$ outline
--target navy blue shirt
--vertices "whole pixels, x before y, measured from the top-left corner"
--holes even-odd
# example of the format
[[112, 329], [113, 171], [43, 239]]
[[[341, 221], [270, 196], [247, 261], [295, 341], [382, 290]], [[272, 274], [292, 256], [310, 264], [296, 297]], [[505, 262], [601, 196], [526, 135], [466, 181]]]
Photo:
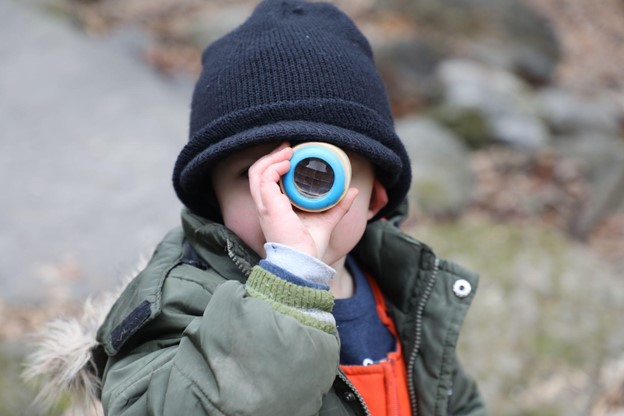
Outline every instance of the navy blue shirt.
[[340, 363], [344, 365], [369, 365], [386, 359], [387, 354], [396, 350], [396, 339], [388, 329], [381, 321], [377, 313], [375, 298], [367, 278], [352, 256], [347, 256], [346, 267], [353, 277], [355, 290], [352, 297], [344, 299], [336, 299], [333, 311], [341, 341]]

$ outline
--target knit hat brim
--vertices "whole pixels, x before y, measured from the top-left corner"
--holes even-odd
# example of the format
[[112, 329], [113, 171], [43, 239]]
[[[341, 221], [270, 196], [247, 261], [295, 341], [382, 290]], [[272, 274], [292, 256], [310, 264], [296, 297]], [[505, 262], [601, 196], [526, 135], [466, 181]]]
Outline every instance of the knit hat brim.
[[214, 165], [219, 161], [238, 151], [256, 145], [289, 141], [291, 145], [306, 141], [321, 141], [330, 143], [347, 150], [360, 154], [371, 162], [375, 168], [377, 177], [387, 190], [389, 201], [377, 217], [381, 217], [395, 209], [400, 204], [406, 193], [405, 185], [409, 186], [410, 167], [407, 155], [402, 159], [397, 155], [404, 154], [381, 143], [355, 131], [324, 123], [296, 120], [285, 120], [248, 129], [214, 143], [197, 153], [196, 140], [189, 142], [181, 152], [175, 167], [173, 181], [177, 194], [187, 207], [198, 214], [213, 219], [220, 218], [218, 204], [213, 193], [211, 176]]

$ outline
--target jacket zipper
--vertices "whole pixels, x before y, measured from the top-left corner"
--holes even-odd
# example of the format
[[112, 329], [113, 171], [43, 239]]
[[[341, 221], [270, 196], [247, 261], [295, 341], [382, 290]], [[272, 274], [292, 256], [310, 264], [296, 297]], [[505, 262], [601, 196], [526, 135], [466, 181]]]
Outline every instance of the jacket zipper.
[[233, 245], [232, 241], [228, 238], [226, 238], [226, 245], [225, 249], [228, 256], [235, 264], [240, 271], [247, 277], [249, 277], [251, 270], [251, 265], [245, 261], [233, 251]]
[[439, 268], [439, 259], [435, 256], [434, 264], [434, 268], [430, 278], [427, 283], [425, 290], [417, 309], [416, 314], [415, 334], [414, 345], [409, 358], [408, 365], [408, 385], [412, 411], [412, 416], [418, 416], [418, 404], [414, 384], [414, 370], [422, 339], [422, 317], [425, 306], [432, 291], [436, 280]]
[[365, 413], [366, 416], [372, 416], [363, 398], [352, 383], [350, 382], [344, 373], [340, 370], [338, 372], [338, 376], [347, 386], [355, 396], [360, 404]]

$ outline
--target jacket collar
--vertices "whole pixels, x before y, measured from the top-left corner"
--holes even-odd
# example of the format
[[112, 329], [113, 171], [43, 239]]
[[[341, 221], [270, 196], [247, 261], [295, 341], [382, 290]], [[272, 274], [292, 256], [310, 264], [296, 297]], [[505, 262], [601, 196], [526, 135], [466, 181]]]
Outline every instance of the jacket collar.
[[354, 249], [353, 253], [361, 265], [377, 282], [390, 305], [405, 313], [409, 313], [414, 304], [414, 296], [422, 292], [428, 277], [435, 269], [436, 257], [431, 248], [404, 233], [392, 223], [384, 220], [379, 220], [369, 223], [362, 239]]
[[182, 212], [182, 225], [187, 241], [199, 256], [222, 276], [227, 276], [231, 279], [244, 282], [251, 271], [252, 267], [260, 262], [260, 256], [255, 252], [235, 234], [223, 225], [196, 215], [186, 208]]
[[[421, 291], [426, 275], [434, 269], [435, 255], [429, 247], [403, 233], [393, 222], [378, 220], [369, 223], [361, 240], [352, 252], [366, 272], [373, 276], [392, 306], [399, 308], [403, 312], [408, 313], [408, 309], [413, 303], [412, 297]], [[260, 257], [235, 234], [223, 225], [196, 215], [186, 208], [182, 212], [182, 226], [187, 240], [196, 253], [222, 276], [244, 282], [249, 274], [253, 266], [259, 263]], [[415, 275], [416, 279], [410, 279], [406, 277]]]

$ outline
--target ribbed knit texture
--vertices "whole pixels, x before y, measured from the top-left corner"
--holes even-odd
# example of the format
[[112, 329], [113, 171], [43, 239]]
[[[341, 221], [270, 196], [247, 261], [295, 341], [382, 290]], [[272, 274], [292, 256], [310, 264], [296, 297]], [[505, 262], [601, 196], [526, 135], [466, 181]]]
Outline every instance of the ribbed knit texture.
[[293, 317], [302, 323], [322, 330], [332, 334], [336, 332], [336, 326], [335, 321], [331, 313], [334, 302], [332, 294], [327, 290], [316, 289], [297, 285], [284, 280], [270, 273], [259, 266], [254, 266], [246, 284], [246, 289], [249, 295], [266, 301], [277, 311]]
[[210, 219], [219, 220], [220, 216], [210, 188], [210, 171], [215, 162], [238, 150], [256, 144], [288, 140], [292, 143], [314, 140], [329, 142], [364, 155], [376, 166], [378, 176], [389, 192], [389, 203], [381, 214], [392, 211], [405, 197], [411, 181], [410, 163], [403, 145], [396, 134], [385, 88], [375, 66], [370, 45], [351, 20], [334, 6], [326, 3], [311, 3], [295, 0], [267, 0], [260, 3], [250, 18], [241, 26], [207, 47], [202, 56], [203, 69], [194, 92], [191, 111], [189, 141], [179, 155], [173, 174], [174, 187], [180, 199], [194, 212]]

